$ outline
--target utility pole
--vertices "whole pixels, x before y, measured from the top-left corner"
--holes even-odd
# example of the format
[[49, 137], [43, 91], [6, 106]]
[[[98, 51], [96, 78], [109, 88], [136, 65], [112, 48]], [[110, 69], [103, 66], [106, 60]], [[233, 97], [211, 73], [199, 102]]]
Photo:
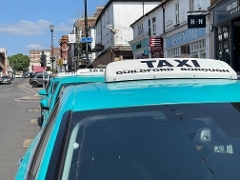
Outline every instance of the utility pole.
[[[84, 0], [85, 15], [85, 31], [86, 39], [88, 36], [88, 26], [87, 11], [87, 0]], [[88, 61], [88, 42], [86, 42], [86, 53], [85, 51], [86, 57], [86, 64]]]
[[51, 58], [52, 68], [52, 72], [54, 72], [54, 69], [53, 71], [54, 67], [54, 63], [53, 50], [53, 35], [54, 25], [50, 25], [51, 39]]
[[45, 81], [46, 83], [45, 75], [46, 61], [46, 54], [45, 56], [44, 51], [42, 51], [42, 53], [40, 57], [40, 62], [41, 66], [43, 69], [43, 80], [44, 84], [43, 82], [43, 87], [45, 90]]

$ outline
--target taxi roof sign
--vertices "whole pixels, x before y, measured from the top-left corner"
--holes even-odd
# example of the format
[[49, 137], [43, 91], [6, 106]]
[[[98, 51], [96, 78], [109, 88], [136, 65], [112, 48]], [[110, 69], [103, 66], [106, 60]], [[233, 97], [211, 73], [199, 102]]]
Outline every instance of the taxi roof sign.
[[75, 72], [61, 72], [57, 74], [57, 77], [63, 77], [68, 76], [72, 76], [76, 75]]
[[78, 75], [104, 75], [105, 73], [105, 69], [103, 68], [88, 68], [84, 69], [78, 69], [76, 73]]
[[189, 58], [153, 58], [151, 59], [141, 59], [125, 60], [111, 63], [107, 65], [105, 74], [106, 82], [127, 81], [135, 80], [154, 79], [192, 79], [192, 78], [196, 79], [200, 78], [205, 79], [209, 78], [218, 79], [237, 79], [237, 73], [226, 63], [222, 61], [213, 59]]

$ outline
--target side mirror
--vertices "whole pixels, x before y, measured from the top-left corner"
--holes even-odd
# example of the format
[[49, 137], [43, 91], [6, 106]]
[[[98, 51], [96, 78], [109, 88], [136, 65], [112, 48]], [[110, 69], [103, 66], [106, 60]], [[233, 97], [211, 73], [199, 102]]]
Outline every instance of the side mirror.
[[49, 110], [48, 103], [47, 99], [44, 99], [40, 101], [40, 105], [43, 110]]
[[46, 90], [44, 89], [42, 89], [38, 91], [38, 94], [41, 96], [47, 96], [48, 94]]
[[18, 166], [20, 166], [23, 160], [23, 158], [22, 156], [18, 162]]
[[39, 118], [37, 119], [39, 127], [41, 128], [43, 124], [43, 119], [41, 117], [37, 117]]

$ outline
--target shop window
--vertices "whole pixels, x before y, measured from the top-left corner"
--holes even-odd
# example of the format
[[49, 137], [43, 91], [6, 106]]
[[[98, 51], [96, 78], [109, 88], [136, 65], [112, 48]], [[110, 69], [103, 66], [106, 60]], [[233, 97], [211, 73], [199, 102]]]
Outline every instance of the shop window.
[[198, 51], [194, 51], [196, 52], [191, 52], [191, 57], [194, 58], [198, 58]]
[[201, 39], [201, 40], [193, 42], [194, 43], [190, 43], [190, 51], [191, 57], [196, 58], [200, 57], [201, 58], [206, 58], [206, 43], [205, 39]]
[[175, 15], [176, 25], [179, 24], [180, 24], [179, 15], [179, 3], [178, 1], [175, 5]]
[[189, 9], [190, 11], [194, 11], [194, 0], [189, 0]]
[[167, 54], [168, 52], [168, 57], [172, 57], [172, 50], [168, 50], [168, 51]]
[[109, 8], [107, 11], [107, 23], [110, 23], [110, 17]]
[[190, 49], [189, 45], [185, 45], [187, 46], [181, 46], [181, 54], [190, 54]]
[[153, 36], [157, 35], [156, 34], [156, 18], [154, 18], [156, 17], [152, 18], [152, 28]]
[[180, 55], [180, 47], [176, 47], [178, 48], [175, 48], [168, 50], [168, 57], [179, 57]]
[[138, 26], [138, 35], [144, 34], [143, 33], [144, 30], [143, 29], [143, 24], [142, 24]]
[[228, 31], [229, 33], [228, 27], [223, 27], [223, 39], [228, 39], [229, 38]]
[[230, 57], [229, 40], [230, 33], [229, 31], [229, 27], [227, 26], [221, 26], [223, 27], [218, 27], [217, 32], [217, 44], [216, 59], [218, 59], [224, 61], [229, 64], [230, 64]]
[[206, 58], [206, 50], [200, 50], [200, 58]]
[[150, 37], [151, 35], [151, 20], [149, 18], [148, 23], [148, 33]]
[[218, 37], [219, 41], [222, 41], [222, 34], [219, 34]]

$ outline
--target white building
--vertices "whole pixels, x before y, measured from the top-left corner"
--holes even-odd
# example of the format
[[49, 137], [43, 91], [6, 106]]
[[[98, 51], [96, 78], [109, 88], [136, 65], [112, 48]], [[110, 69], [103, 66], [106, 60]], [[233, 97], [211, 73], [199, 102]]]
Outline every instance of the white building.
[[[182, 54], [189, 54], [193, 57], [197, 58], [209, 58], [211, 50], [210, 43], [210, 31], [209, 14], [206, 9], [210, 6], [210, 0], [166, 0], [131, 24], [134, 33], [134, 37], [130, 42], [133, 52], [134, 58], [168, 57], [181, 57]], [[206, 28], [188, 28], [188, 15], [206, 15]], [[150, 40], [154, 40], [158, 41], [158, 45], [150, 44]]]
[[40, 58], [43, 50], [46, 57], [46, 65], [48, 69], [51, 69], [50, 50], [46, 49], [41, 50], [37, 49], [38, 50], [30, 50], [29, 53], [30, 62], [29, 69], [30, 72], [41, 71], [42, 71], [40, 60]]
[[158, 0], [144, 1], [128, 0], [130, 1], [116, 0], [109, 0], [109, 1], [104, 8], [98, 17], [95, 24], [96, 36], [95, 40], [96, 44], [100, 44], [104, 47], [102, 51], [97, 53], [95, 61], [93, 63], [94, 67], [100, 64], [105, 65], [113, 61], [116, 61], [124, 59], [132, 59], [132, 51], [130, 46], [129, 41], [133, 39], [133, 31], [130, 24], [143, 15], [158, 5], [161, 1]]
[[[209, 58], [210, 44], [210, 34], [209, 17], [207, 9], [210, 5], [210, 0], [169, 0], [162, 3], [162, 7], [165, 11], [164, 18], [165, 16], [164, 23], [164, 31], [163, 35], [164, 41], [164, 57], [179, 57], [183, 54], [190, 54], [191, 57], [200, 58]], [[188, 28], [188, 15], [206, 15], [206, 28]]]
[[[161, 3], [150, 11], [142, 16], [130, 25], [130, 26], [133, 30], [133, 39], [128, 43], [131, 45], [134, 59], [142, 58], [161, 57], [163, 56], [163, 48], [162, 39], [158, 39], [162, 37], [160, 37], [163, 33], [163, 10], [161, 6]], [[161, 41], [161, 42], [158, 47], [155, 46], [151, 47], [149, 42], [150, 42], [151, 37], [155, 40], [157, 39]]]
[[7, 50], [4, 48], [0, 48], [0, 75], [9, 73], [6, 71], [10, 70], [8, 68], [9, 64], [8, 60], [7, 56], [8, 58], [7, 54]]

